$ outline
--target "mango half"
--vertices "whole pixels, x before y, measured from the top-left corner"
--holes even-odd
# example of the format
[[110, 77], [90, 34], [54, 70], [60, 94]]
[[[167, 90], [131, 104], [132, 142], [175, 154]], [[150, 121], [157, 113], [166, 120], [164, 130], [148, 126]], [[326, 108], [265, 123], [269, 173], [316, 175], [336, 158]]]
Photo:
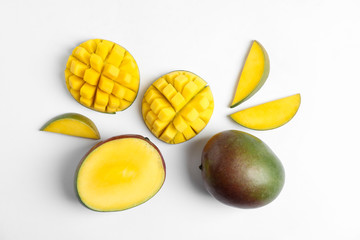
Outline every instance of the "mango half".
[[139, 135], [121, 135], [106, 140], [95, 145], [82, 159], [76, 174], [76, 191], [81, 202], [87, 207], [92, 210], [105, 212], [125, 210], [139, 205], [147, 201], [155, 195], [160, 189], [165, 181], [166, 169], [164, 160], [160, 151], [149, 139]]
[[65, 74], [66, 85], [72, 96], [81, 104], [89, 108], [100, 112], [109, 113], [113, 113], [124, 110], [132, 104], [136, 97], [138, 92], [140, 79], [138, 67], [136, 62], [132, 55], [123, 47], [110, 41], [99, 39], [92, 39], [82, 43], [74, 49], [69, 57], [66, 65]]
[[193, 73], [186, 71], [175, 71], [167, 74], [156, 80], [147, 90], [144, 95], [142, 102], [142, 116], [146, 125], [155, 136], [166, 143], [175, 144], [184, 142], [192, 138], [205, 128], [212, 115], [214, 107], [214, 102], [212, 93], [210, 88], [204, 80]]

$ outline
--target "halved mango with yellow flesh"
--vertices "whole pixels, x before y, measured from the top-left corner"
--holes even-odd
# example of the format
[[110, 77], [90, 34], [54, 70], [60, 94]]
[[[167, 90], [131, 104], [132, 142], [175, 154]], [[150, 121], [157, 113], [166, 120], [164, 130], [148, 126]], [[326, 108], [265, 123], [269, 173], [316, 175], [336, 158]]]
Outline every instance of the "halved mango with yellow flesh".
[[65, 78], [67, 87], [73, 97], [81, 104], [91, 109], [102, 112], [109, 113], [113, 113], [124, 110], [132, 104], [136, 97], [138, 92], [140, 79], [138, 67], [136, 62], [132, 55], [125, 49], [121, 46], [115, 43], [106, 40], [96, 39], [92, 39], [82, 43], [74, 49], [67, 62], [65, 72]]
[[155, 195], [160, 189], [165, 181], [166, 169], [164, 160], [158, 148], [148, 139], [138, 135], [124, 135], [111, 138], [95, 145], [82, 159], [76, 174], [76, 191], [81, 202], [87, 207], [96, 211], [119, 211], [131, 208], [141, 204], [145, 202]]
[[214, 107], [214, 102], [212, 93], [210, 88], [204, 80], [193, 73], [186, 71], [174, 71], [163, 76], [158, 79], [149, 87], [144, 95], [142, 102], [142, 115], [145, 122], [150, 131], [158, 138], [163, 141], [172, 144], [182, 143], [192, 138], [205, 128], [211, 117]]
[[96, 139], [100, 139], [100, 135], [98, 130], [95, 124], [88, 118], [80, 114], [76, 113], [66, 113], [55, 117], [48, 121], [40, 130], [43, 131], [58, 133], [68, 135], [86, 138]]
[[294, 95], [290, 96], [262, 104], [249, 108], [237, 112], [230, 115], [232, 119], [241, 125], [248, 128], [256, 130], [267, 130], [276, 128], [281, 126], [287, 123], [294, 117], [297, 112], [301, 102], [301, 97], [299, 93]]
[[236, 106], [245, 101], [255, 94], [263, 85], [267, 79], [269, 74], [270, 68], [270, 63], [268, 55], [264, 47], [257, 41], [253, 41], [251, 48], [245, 62], [245, 64], [241, 73], [233, 100], [230, 107], [232, 108]]

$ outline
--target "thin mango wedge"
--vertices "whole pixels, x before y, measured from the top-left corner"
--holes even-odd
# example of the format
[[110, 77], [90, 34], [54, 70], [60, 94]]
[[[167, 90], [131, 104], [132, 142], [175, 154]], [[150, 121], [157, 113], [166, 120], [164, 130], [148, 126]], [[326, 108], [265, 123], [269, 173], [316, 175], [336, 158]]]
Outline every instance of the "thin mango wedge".
[[67, 135], [80, 137], [94, 139], [100, 139], [100, 135], [98, 130], [95, 124], [88, 118], [80, 114], [74, 113], [66, 113], [55, 117], [51, 119], [46, 123], [44, 125], [40, 130], [50, 132], [63, 134]]
[[262, 104], [249, 108], [239, 111], [230, 115], [233, 120], [239, 124], [247, 128], [257, 130], [268, 130], [277, 128], [287, 123], [294, 117], [298, 110], [301, 102], [301, 97], [299, 93], [294, 95], [290, 96]]
[[257, 41], [253, 41], [252, 45], [241, 73], [233, 100], [230, 107], [232, 108], [237, 106], [241, 103], [245, 101], [255, 94], [264, 84], [268, 77], [270, 69], [270, 61], [267, 53], [264, 47]]

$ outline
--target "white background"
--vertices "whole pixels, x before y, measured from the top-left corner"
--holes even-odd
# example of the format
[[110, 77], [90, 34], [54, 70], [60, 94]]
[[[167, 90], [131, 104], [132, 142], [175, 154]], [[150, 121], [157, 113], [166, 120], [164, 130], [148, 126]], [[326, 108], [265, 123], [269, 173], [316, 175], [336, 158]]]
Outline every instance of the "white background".
[[[360, 207], [359, 106], [360, 24], [360, 1], [290, 0], [216, 1], [212, 0], [184, 1], [149, 0], [107, 1], [40, 1], [10, 0], [0, 2], [0, 79], [1, 83], [0, 104], [1, 109], [0, 186], [0, 240], [41, 239], [276, 239], [360, 239]], [[82, 206], [76, 198], [73, 185], [75, 169], [81, 158], [96, 141], [38, 131], [49, 118], [67, 112], [76, 112], [91, 118], [98, 127], [103, 140], [116, 135], [131, 133], [147, 136], [162, 150], [167, 166], [167, 176], [165, 184], [158, 194], [149, 201], [135, 208], [120, 212], [102, 213], [92, 211]], [[286, 172], [286, 182], [282, 192], [274, 202], [262, 208], [246, 210], [229, 207], [212, 198], [204, 189], [198, 167], [203, 146], [212, 135], [227, 129], [236, 129], [248, 132], [260, 138], [269, 145], [282, 161]], [[74, 100], [66, 89], [63, 73], [68, 56], [77, 44], [92, 38], [101, 38], [113, 41], [127, 48], [137, 60], [141, 75], [141, 83], [138, 96], [131, 108], [115, 115], [102, 114], [83, 107]], [[215, 101], [214, 114], [206, 128], [196, 137], [184, 144], [170, 145], [157, 140], [147, 129], [140, 114], [140, 105], [143, 94], [153, 81], [163, 74], [179, 69], [192, 71], [206, 80], [212, 89]], [[274, 130], [258, 132], [240, 127], [228, 117], [233, 111], [300, 92], [303, 102], [295, 118], [283, 127]], [[255, 38], [267, 49], [271, 63], [270, 75], [262, 90], [236, 109], [229, 108], [240, 71], [250, 45]]]

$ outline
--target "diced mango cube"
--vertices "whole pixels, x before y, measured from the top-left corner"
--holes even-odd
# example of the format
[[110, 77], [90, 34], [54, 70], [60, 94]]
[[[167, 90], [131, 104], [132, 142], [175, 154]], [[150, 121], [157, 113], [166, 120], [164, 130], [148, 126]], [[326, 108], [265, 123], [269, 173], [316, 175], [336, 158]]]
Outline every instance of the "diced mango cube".
[[149, 86], [151, 87], [147, 90], [145, 95], [144, 96], [145, 101], [148, 103], [150, 103], [155, 99], [160, 97], [160, 98], [162, 97], [160, 93], [152, 86]]
[[108, 94], [105, 92], [99, 89], [97, 89], [95, 99], [95, 103], [98, 105], [106, 106], [108, 104], [109, 98], [109, 94]]
[[95, 102], [93, 106], [94, 109], [101, 112], [105, 112], [106, 110], [106, 105], [100, 105]]
[[125, 95], [126, 91], [126, 88], [121, 85], [117, 83], [114, 83], [113, 90], [112, 89], [112, 94], [113, 94], [117, 97], [121, 99], [123, 99]]
[[79, 101], [80, 97], [80, 91], [72, 89], [70, 89], [70, 92], [73, 97], [77, 100]]
[[114, 86], [114, 82], [110, 79], [106, 77], [103, 74], [100, 78], [100, 80], [98, 86], [99, 88], [108, 94], [111, 94], [113, 90]]
[[182, 91], [184, 87], [189, 81], [188, 77], [187, 77], [183, 75], [181, 75], [177, 76], [174, 80], [174, 84], [175, 88], [178, 92], [182, 92]]
[[213, 110], [212, 109], [208, 109], [200, 113], [200, 117], [204, 122], [208, 122], [210, 119], [212, 115]]
[[87, 83], [86, 83], [81, 87], [80, 92], [81, 96], [82, 96], [89, 99], [93, 98], [95, 94], [96, 90], [96, 86], [93, 86]]
[[196, 134], [190, 126], [189, 127], [185, 129], [182, 133], [183, 133], [185, 138], [188, 140], [194, 137]]
[[106, 46], [107, 46], [107, 48], [109, 51], [113, 48], [114, 44], [113, 42], [106, 40], [102, 40], [102, 44]]
[[174, 126], [179, 132], [183, 132], [187, 127], [188, 129], [188, 125], [184, 119], [179, 115], [175, 117], [173, 121]]
[[173, 125], [174, 124], [169, 124], [168, 126], [161, 135], [160, 138], [162, 140], [166, 142], [170, 142], [175, 136], [177, 134], [177, 130], [176, 129]]
[[177, 111], [178, 111], [185, 105], [186, 101], [184, 97], [178, 92], [170, 101], [172, 105], [175, 109]]
[[70, 71], [77, 76], [83, 78], [85, 71], [88, 67], [83, 63], [79, 61], [74, 59], [75, 60], [72, 60], [71, 64]]
[[162, 121], [166, 121], [168, 122], [172, 120], [176, 113], [173, 109], [174, 108], [168, 107], [161, 109], [158, 115], [159, 119]]
[[99, 55], [93, 54], [92, 54], [90, 58], [90, 64], [92, 68], [96, 71], [100, 73], [101, 72], [102, 72], [103, 65], [103, 61], [101, 57]]
[[122, 99], [120, 99], [120, 107], [119, 105], [118, 110], [123, 110], [129, 107], [132, 103], [132, 101], [130, 102], [126, 100]]
[[201, 118], [197, 118], [196, 120], [190, 123], [190, 125], [195, 132], [198, 133], [206, 126], [206, 124]]
[[182, 95], [184, 96], [186, 100], [190, 100], [198, 91], [198, 87], [195, 83], [191, 81], [192, 82], [188, 82], [184, 87], [183, 92], [182, 90]]
[[206, 86], [206, 82], [202, 79], [198, 77], [196, 77], [193, 81], [197, 86], [198, 89], [201, 89], [205, 87]]
[[[188, 81], [192, 81], [196, 78], [198, 77], [194, 74], [190, 72], [184, 72], [184, 74], [188, 79]], [[205, 80], [204, 82], [206, 83]]]
[[200, 112], [205, 110], [209, 107], [210, 103], [207, 97], [203, 96], [202, 97], [198, 99], [198, 100], [193, 103], [196, 109]]
[[107, 58], [107, 62], [117, 67], [119, 67], [123, 59], [125, 53], [125, 49], [118, 45], [115, 45], [114, 47], [109, 54]]
[[136, 93], [133, 91], [129, 89], [126, 89], [124, 99], [130, 102], [134, 101], [134, 100], [136, 97]]
[[74, 75], [72, 74], [74, 73], [70, 73], [72, 72], [68, 69], [70, 68], [66, 68], [64, 72], [66, 81], [68, 81], [70, 76]]
[[170, 100], [175, 96], [177, 92], [175, 88], [174, 89], [173, 85], [169, 84], [162, 90], [162, 92], [167, 99]]
[[160, 78], [156, 80], [153, 84], [153, 86], [154, 86], [160, 91], [161, 91], [168, 85], [167, 81], [163, 78]]
[[150, 106], [147, 102], [143, 102], [142, 107], [142, 115], [144, 119], [146, 115], [151, 109]]
[[96, 86], [98, 83], [100, 75], [100, 73], [91, 68], [85, 71], [84, 78], [85, 81], [90, 84]]
[[174, 84], [174, 80], [179, 74], [180, 76], [180, 72], [178, 71], [173, 71], [175, 72], [171, 72], [165, 75], [166, 81], [171, 84], [173, 85]]
[[152, 111], [149, 111], [146, 115], [146, 120], [151, 126], [156, 119], [157, 119], [157, 115]]
[[120, 71], [118, 76], [116, 80], [114, 80], [121, 84], [127, 86], [125, 85], [129, 85], [131, 83], [132, 77], [130, 73]]
[[110, 96], [109, 94], [109, 101], [108, 106], [113, 107], [111, 108], [116, 108], [120, 106], [120, 99], [115, 96], [111, 94]]
[[196, 120], [199, 116], [199, 112], [194, 108], [190, 107], [188, 107], [184, 108], [181, 112], [181, 115], [185, 117], [185, 119], [189, 121], [190, 122], [192, 122]]
[[173, 140], [173, 142], [174, 144], [181, 143], [186, 141], [186, 139], [183, 134], [183, 133], [178, 132], [175, 136]]
[[152, 127], [153, 125], [153, 130], [156, 136], [159, 136], [160, 134], [163, 130], [168, 124], [167, 122], [164, 122], [159, 119], [156, 119], [153, 124]]
[[155, 114], [157, 114], [161, 111], [160, 110], [166, 107], [168, 107], [168, 105], [166, 101], [167, 100], [165, 100], [161, 98], [159, 98], [155, 99], [151, 104], [150, 107]]
[[117, 79], [118, 76], [120, 71], [119, 68], [118, 68], [111, 64], [105, 64], [103, 71], [103, 74], [107, 77], [113, 80]]
[[90, 56], [91, 56], [89, 52], [84, 48], [79, 46], [80, 47], [76, 47], [73, 51], [73, 56], [75, 56], [78, 60], [87, 65], [91, 64], [90, 63]]
[[91, 107], [93, 102], [93, 99], [89, 99], [82, 96], [80, 98], [80, 103], [87, 107]]
[[97, 48], [95, 53], [103, 59], [101, 60], [105, 60], [106, 56], [107, 56], [110, 49], [108, 45], [106, 43], [102, 42], [100, 42], [97, 46]]
[[126, 53], [124, 56], [123, 60], [120, 65], [119, 67], [121, 71], [124, 71], [134, 73], [132, 72], [137, 71], [137, 66], [136, 62], [133, 61], [130, 56]]
[[109, 104], [106, 108], [106, 112], [111, 113], [113, 113], [117, 111], [117, 108], [110, 107]]
[[96, 49], [97, 45], [96, 41], [94, 39], [90, 39], [92, 40], [89, 40], [85, 42], [80, 44], [79, 46], [80, 46], [84, 48], [90, 53], [94, 53]]
[[70, 69], [71, 65], [73, 60], [77, 60], [76, 59], [73, 55], [70, 55], [66, 64], [66, 68]]
[[78, 77], [74, 75], [73, 75], [69, 77], [69, 84], [72, 89], [76, 90], [80, 90], [80, 89], [84, 83], [83, 79]]

